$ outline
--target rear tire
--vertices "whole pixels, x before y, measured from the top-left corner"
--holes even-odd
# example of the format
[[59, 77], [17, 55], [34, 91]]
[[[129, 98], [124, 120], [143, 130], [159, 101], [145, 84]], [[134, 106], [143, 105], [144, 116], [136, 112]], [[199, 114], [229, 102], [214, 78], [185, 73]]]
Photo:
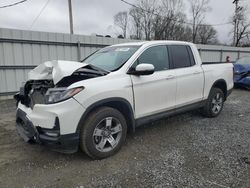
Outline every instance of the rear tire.
[[223, 108], [224, 104], [225, 98], [224, 94], [222, 90], [218, 88], [212, 88], [211, 90], [208, 98], [205, 105], [202, 109], [202, 114], [207, 117], [211, 118], [216, 117], [220, 114]]
[[125, 141], [127, 132], [127, 126], [126, 121], [123, 115], [117, 110], [113, 108], [107, 107], [100, 107], [89, 114], [86, 120], [82, 125], [80, 135], [80, 146], [81, 150], [85, 152], [88, 156], [94, 159], [101, 159], [106, 158], [113, 155], [120, 150]]

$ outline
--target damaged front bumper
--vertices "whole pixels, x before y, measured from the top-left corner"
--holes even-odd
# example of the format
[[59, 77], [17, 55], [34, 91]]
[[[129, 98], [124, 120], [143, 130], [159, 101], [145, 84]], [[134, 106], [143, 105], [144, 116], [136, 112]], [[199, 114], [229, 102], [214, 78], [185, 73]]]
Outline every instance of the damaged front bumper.
[[82, 114], [84, 113], [84, 108], [73, 98], [66, 101], [60, 103], [49, 105], [35, 105], [32, 109], [20, 103], [18, 105], [16, 116], [16, 128], [19, 135], [27, 142], [33, 142], [37, 143], [42, 144], [48, 147], [52, 150], [61, 152], [66, 153], [73, 153], [77, 151], [79, 146], [79, 131], [77, 131], [77, 127]]
[[238, 74], [234, 76], [234, 84], [239, 87], [243, 87], [249, 89], [250, 89], [250, 73], [246, 75], [240, 75]]

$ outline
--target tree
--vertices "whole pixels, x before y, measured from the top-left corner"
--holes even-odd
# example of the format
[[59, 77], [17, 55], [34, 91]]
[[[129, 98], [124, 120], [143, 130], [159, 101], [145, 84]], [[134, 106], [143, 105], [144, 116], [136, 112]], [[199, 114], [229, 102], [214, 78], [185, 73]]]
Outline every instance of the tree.
[[197, 43], [204, 44], [214, 44], [218, 43], [217, 36], [217, 31], [211, 26], [207, 25], [203, 25], [199, 27], [198, 26], [198, 30]]
[[190, 9], [192, 16], [192, 39], [193, 43], [196, 43], [197, 41], [197, 36], [199, 27], [201, 27], [204, 25], [201, 25], [204, 20], [205, 16], [206, 11], [207, 12], [211, 9], [208, 5], [210, 0], [189, 0], [191, 8]]
[[139, 8], [134, 7], [130, 9], [129, 14], [131, 16], [132, 26], [132, 33], [131, 38], [134, 39], [138, 39], [138, 40], [142, 39], [142, 10]]
[[216, 43], [217, 39], [217, 33], [215, 29], [208, 25], [202, 24], [204, 23], [205, 13], [210, 9], [208, 5], [209, 0], [189, 0], [191, 4], [192, 20], [191, 27], [187, 20], [187, 17], [184, 10], [184, 5], [183, 0], [137, 0], [136, 4], [132, 6], [129, 12], [129, 20], [131, 28], [130, 39], [163, 40], [177, 40], [190, 41], [202, 43]]
[[173, 38], [171, 40], [187, 41], [190, 42], [192, 41], [192, 31], [191, 27], [183, 25], [182, 23], [181, 25], [179, 25], [175, 27], [175, 32], [174, 30], [175, 34], [174, 33]]
[[183, 26], [183, 22], [184, 22], [186, 16], [182, 13], [183, 8], [183, 4], [182, 0], [161, 0], [161, 4], [157, 10], [157, 12], [154, 23], [154, 39], [158, 40], [167, 39], [171, 39], [176, 38], [176, 33], [175, 29], [178, 29]]
[[141, 39], [143, 38], [147, 40], [155, 39], [156, 40], [161, 40], [168, 39], [172, 40], [176, 39], [177, 40], [185, 38], [188, 41], [186, 33], [182, 33], [190, 30], [183, 24], [186, 20], [186, 16], [183, 12], [183, 0], [161, 0], [155, 1], [143, 0], [139, 0], [135, 7], [132, 7], [129, 14], [131, 18], [133, 29], [132, 33], [131, 38], [136, 39]]
[[140, 26], [143, 32], [144, 36], [146, 40], [151, 40], [152, 38], [153, 26], [155, 15], [156, 10], [157, 8], [156, 4], [156, 0], [139, 0], [139, 1], [136, 6], [137, 8], [137, 12], [139, 9], [139, 14], [137, 14], [140, 18], [141, 22], [141, 26]]
[[114, 24], [118, 26], [120, 28], [121, 28], [123, 35], [123, 36], [125, 39], [127, 34], [128, 18], [128, 14], [125, 10], [125, 12], [121, 12], [117, 13], [114, 17]]
[[247, 18], [247, 8], [245, 7], [237, 7], [235, 14], [232, 19], [233, 24], [234, 28], [234, 31], [232, 32], [234, 36], [234, 46], [241, 46], [248, 42], [249, 42], [250, 32], [250, 24]]

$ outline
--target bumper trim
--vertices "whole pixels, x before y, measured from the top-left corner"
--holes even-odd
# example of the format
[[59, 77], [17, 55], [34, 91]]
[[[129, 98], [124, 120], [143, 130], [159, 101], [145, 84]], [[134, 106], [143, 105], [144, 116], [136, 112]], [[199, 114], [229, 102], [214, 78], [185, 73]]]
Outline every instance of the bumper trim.
[[59, 137], [52, 137], [44, 135], [39, 135], [39, 139], [41, 143], [50, 149], [54, 151], [60, 152], [63, 153], [74, 153], [78, 151], [79, 141], [79, 134], [78, 132], [76, 133], [64, 135], [60, 135]]
[[16, 115], [16, 127], [18, 134], [26, 141], [24, 142], [36, 141], [34, 142], [39, 142], [38, 137], [38, 133], [32, 122], [28, 119], [25, 112], [19, 109], [18, 108]]
[[[44, 129], [44, 134], [41, 127], [35, 127], [32, 122], [28, 119], [25, 112], [20, 109], [17, 109], [16, 118], [16, 128], [19, 135], [23, 138], [25, 142], [33, 142], [47, 146], [51, 150], [60, 152], [65, 153], [74, 153], [78, 151], [79, 143], [79, 131], [76, 131], [78, 132], [72, 134], [60, 135], [56, 137], [54, 137], [46, 135], [46, 131], [48, 131], [48, 129]], [[56, 127], [60, 129], [60, 125], [58, 123]], [[50, 131], [58, 131], [60, 130], [55, 130], [51, 129]]]

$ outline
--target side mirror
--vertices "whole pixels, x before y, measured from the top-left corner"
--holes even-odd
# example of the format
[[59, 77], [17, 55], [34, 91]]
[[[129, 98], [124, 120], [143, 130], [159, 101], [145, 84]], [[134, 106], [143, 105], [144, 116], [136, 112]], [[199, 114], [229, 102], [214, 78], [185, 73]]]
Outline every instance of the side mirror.
[[136, 66], [135, 69], [136, 70], [133, 70], [129, 71], [129, 74], [141, 76], [139, 75], [150, 75], [154, 73], [155, 69], [153, 65], [151, 64], [140, 64]]

